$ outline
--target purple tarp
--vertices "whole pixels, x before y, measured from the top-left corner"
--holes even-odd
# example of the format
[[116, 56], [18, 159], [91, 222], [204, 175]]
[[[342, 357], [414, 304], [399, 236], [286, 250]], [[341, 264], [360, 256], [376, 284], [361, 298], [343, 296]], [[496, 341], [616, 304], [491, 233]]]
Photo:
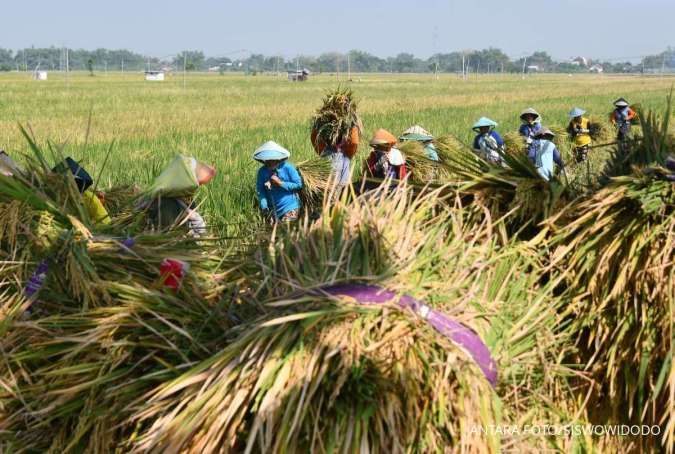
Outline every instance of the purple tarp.
[[[497, 382], [497, 367], [487, 347], [475, 332], [440, 312], [433, 309], [408, 295], [402, 295], [398, 300], [398, 305], [404, 308], [408, 308], [424, 319], [439, 332], [448, 338], [469, 354], [482, 371], [488, 381], [494, 387]], [[358, 284], [345, 284], [322, 288], [322, 291], [334, 296], [346, 296], [352, 298], [361, 304], [381, 304], [393, 301], [397, 297], [396, 293], [384, 289], [378, 286]]]

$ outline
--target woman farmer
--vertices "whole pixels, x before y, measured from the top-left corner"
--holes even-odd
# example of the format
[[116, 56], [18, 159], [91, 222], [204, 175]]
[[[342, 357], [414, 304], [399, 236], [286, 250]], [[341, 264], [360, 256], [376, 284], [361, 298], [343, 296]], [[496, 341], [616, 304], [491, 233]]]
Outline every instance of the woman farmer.
[[522, 123], [519, 129], [519, 134], [524, 137], [524, 139], [529, 148], [533, 141], [536, 133], [542, 128], [541, 123], [541, 117], [539, 113], [532, 108], [528, 108], [521, 112], [520, 117]]
[[575, 107], [569, 114], [570, 122], [567, 128], [567, 132], [573, 141], [575, 157], [576, 162], [579, 163], [586, 161], [592, 140], [590, 133], [591, 127], [590, 120], [583, 116], [586, 112], [585, 110]]
[[351, 173], [351, 161], [358, 149], [362, 127], [359, 119], [349, 130], [345, 135], [338, 135], [336, 140], [331, 142], [322, 137], [319, 129], [315, 123], [311, 132], [311, 142], [316, 152], [323, 158], [329, 159], [331, 163], [332, 177], [337, 188], [336, 195], [340, 192], [339, 189], [341, 189], [350, 183]]
[[403, 180], [408, 176], [408, 171], [406, 167], [405, 156], [394, 146], [398, 140], [388, 131], [384, 129], [379, 129], [375, 133], [370, 142], [372, 150], [366, 162], [368, 174], [374, 178], [383, 179], [392, 178], [390, 179]]
[[412, 141], [419, 141], [424, 147], [425, 154], [428, 159], [437, 163], [440, 160], [436, 149], [433, 143], [434, 137], [426, 130], [419, 125], [415, 125], [407, 129], [399, 138], [399, 142]]
[[543, 127], [535, 134], [534, 140], [528, 150], [528, 157], [535, 166], [540, 175], [547, 181], [554, 175], [554, 162], [559, 168], [564, 170], [564, 164], [560, 154], [552, 140], [556, 135], [547, 128]]
[[615, 108], [610, 115], [610, 121], [614, 124], [617, 129], [617, 138], [619, 141], [623, 141], [629, 138], [631, 123], [637, 115], [630, 107], [627, 101], [623, 98], [619, 98], [614, 103]]
[[485, 160], [494, 164], [503, 165], [502, 154], [504, 150], [504, 141], [500, 135], [494, 130], [498, 124], [492, 120], [486, 117], [482, 117], [471, 127], [477, 134], [474, 139], [473, 144], [474, 151]]
[[260, 208], [265, 216], [271, 215], [276, 222], [289, 222], [297, 219], [301, 205], [298, 193], [302, 188], [302, 180], [296, 168], [286, 160], [290, 157], [290, 151], [272, 141], [268, 141], [259, 147], [252, 156], [255, 160], [263, 164], [257, 172], [256, 189]]
[[147, 210], [150, 221], [157, 228], [169, 228], [179, 225], [186, 224], [190, 234], [195, 237], [203, 236], [206, 232], [206, 222], [196, 209], [196, 205], [194, 199], [199, 186], [207, 184], [215, 175], [215, 169], [198, 161], [194, 158], [181, 155], [177, 155], [155, 180], [148, 191], [146, 201], [140, 206]]

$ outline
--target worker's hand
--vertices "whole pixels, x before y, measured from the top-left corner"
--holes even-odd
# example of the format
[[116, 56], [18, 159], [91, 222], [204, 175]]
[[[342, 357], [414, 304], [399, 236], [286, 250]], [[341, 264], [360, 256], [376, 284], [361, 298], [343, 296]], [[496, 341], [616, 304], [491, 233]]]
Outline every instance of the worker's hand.
[[278, 176], [274, 175], [270, 178], [270, 180], [271, 184], [275, 186], [280, 187], [281, 186], [283, 182], [280, 180]]
[[527, 137], [526, 140], [526, 144], [530, 145], [531, 143], [532, 145], [533, 139], [531, 137]]

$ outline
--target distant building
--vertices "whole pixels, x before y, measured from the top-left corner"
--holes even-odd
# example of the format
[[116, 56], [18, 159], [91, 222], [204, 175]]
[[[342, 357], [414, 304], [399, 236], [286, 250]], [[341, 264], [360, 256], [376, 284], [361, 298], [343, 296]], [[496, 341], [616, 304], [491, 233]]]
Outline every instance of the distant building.
[[580, 56], [571, 60], [570, 62], [572, 65], [579, 66], [588, 67], [588, 60], [584, 57]]
[[600, 65], [596, 65], [598, 64], [594, 65], [589, 68], [589, 72], [599, 74], [604, 72], [604, 68]]
[[165, 72], [163, 71], [146, 71], [145, 74], [145, 80], [148, 81], [164, 81], [165, 77]]
[[305, 81], [307, 80], [309, 75], [310, 75], [310, 71], [308, 69], [304, 68], [302, 70], [292, 71], [288, 71], [288, 80], [291, 81]]
[[540, 69], [538, 65], [530, 65], [526, 67], [528, 73], [531, 72], [539, 72]]
[[43, 81], [48, 79], [48, 72], [46, 71], [35, 71], [33, 74], [33, 79]]

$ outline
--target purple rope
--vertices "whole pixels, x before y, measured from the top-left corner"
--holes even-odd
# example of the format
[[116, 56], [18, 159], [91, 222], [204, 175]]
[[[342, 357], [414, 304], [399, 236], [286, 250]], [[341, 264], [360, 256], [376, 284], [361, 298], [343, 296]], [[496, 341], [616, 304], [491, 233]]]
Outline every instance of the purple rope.
[[35, 296], [39, 292], [43, 285], [46, 278], [49, 267], [48, 260], [44, 258], [38, 265], [38, 266], [29, 279], [25, 286], [24, 293], [26, 297], [31, 298]]
[[[487, 347], [475, 332], [440, 312], [433, 309], [408, 295], [402, 295], [398, 301], [398, 305], [404, 308], [408, 308], [424, 319], [440, 333], [452, 341], [469, 354], [481, 370], [488, 381], [494, 387], [497, 382], [497, 366]], [[381, 304], [389, 302], [395, 299], [397, 294], [377, 286], [356, 284], [346, 284], [326, 287], [321, 290], [333, 296], [339, 295], [351, 297], [361, 304]]]

